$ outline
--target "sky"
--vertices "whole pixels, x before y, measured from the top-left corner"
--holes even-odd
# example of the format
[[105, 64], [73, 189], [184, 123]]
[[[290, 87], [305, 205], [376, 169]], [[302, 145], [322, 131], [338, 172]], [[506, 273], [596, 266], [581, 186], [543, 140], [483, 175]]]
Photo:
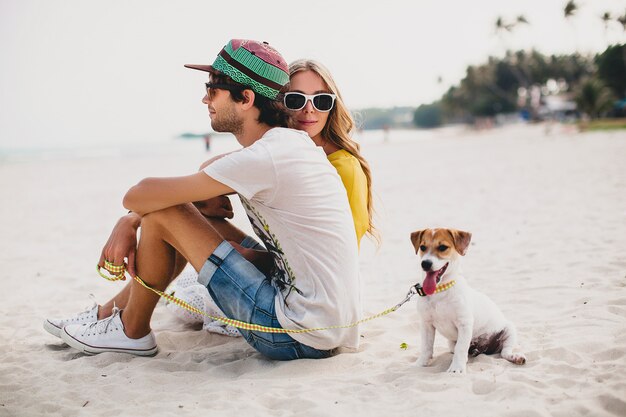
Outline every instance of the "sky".
[[[183, 68], [184, 63], [209, 64], [231, 37], [268, 41], [290, 62], [301, 57], [319, 60], [330, 69], [348, 106], [353, 109], [369, 107], [413, 106], [434, 101], [463, 77], [467, 66], [483, 63], [490, 56], [502, 56], [506, 49], [536, 49], [547, 54], [602, 52], [609, 43], [626, 42], [626, 36], [619, 23], [605, 28], [600, 17], [606, 10], [615, 16], [626, 13], [624, 0], [579, 0], [580, 10], [569, 22], [562, 17], [566, 0], [475, 0], [470, 2], [454, 0], [388, 0], [382, 1], [320, 0], [313, 2], [240, 0], [236, 1], [184, 0], [0, 0], [0, 149], [87, 145], [101, 143], [146, 142], [171, 138], [183, 132], [204, 132], [210, 129], [207, 111], [201, 102], [206, 74]], [[521, 14], [531, 23], [503, 36], [496, 36], [495, 21], [499, 15], [509, 22]]]

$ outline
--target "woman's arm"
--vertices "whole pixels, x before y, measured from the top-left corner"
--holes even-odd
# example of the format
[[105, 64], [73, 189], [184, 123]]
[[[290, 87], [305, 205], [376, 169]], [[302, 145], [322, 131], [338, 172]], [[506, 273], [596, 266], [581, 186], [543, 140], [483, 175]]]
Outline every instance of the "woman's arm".
[[231, 188], [215, 180], [203, 172], [199, 172], [188, 176], [160, 178], [147, 178], [130, 188], [124, 197], [123, 204], [125, 208], [139, 214], [143, 215], [166, 208], [186, 203], [205, 200], [221, 195], [229, 194], [235, 192]]

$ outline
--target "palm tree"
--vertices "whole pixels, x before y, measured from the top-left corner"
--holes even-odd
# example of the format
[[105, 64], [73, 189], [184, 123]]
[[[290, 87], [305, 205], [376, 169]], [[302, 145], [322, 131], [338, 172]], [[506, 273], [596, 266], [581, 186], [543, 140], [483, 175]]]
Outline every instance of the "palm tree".
[[573, 0], [569, 0], [565, 6], [564, 9], [564, 15], [566, 19], [568, 19], [574, 15], [577, 11], [579, 8], [575, 1]]
[[524, 15], [519, 15], [516, 20], [516, 24], [529, 24], [528, 20], [526, 19]]
[[625, 11], [624, 15], [617, 17], [617, 21], [622, 24], [624, 31], [626, 31], [626, 13]]
[[580, 85], [578, 91], [576, 92], [575, 99], [579, 110], [586, 114], [592, 119], [600, 117], [612, 107], [614, 102], [614, 97], [611, 91], [603, 82], [598, 79], [593, 78], [585, 81]]
[[515, 24], [505, 23], [503, 18], [500, 15], [497, 19], [495, 24], [496, 28], [496, 33], [500, 33], [503, 31], [511, 32]]
[[[616, 20], [621, 24], [622, 24], [623, 29], [626, 33], [626, 13], [625, 11], [624, 15], [617, 17]], [[623, 60], [626, 66], [626, 47], [624, 48], [622, 48], [623, 54]]]
[[577, 52], [579, 49], [579, 45], [578, 34], [575, 28], [572, 23], [572, 18], [577, 12], [579, 8], [578, 4], [573, 0], [568, 0], [563, 10], [565, 19], [570, 23], [573, 34], [572, 39], [573, 37], [574, 48]]
[[[508, 57], [510, 52], [505, 38], [503, 33], [511, 33], [519, 24], [529, 24], [528, 20], [526, 19], [524, 15], [519, 15], [514, 22], [506, 22], [503, 17], [499, 16], [495, 23], [495, 28], [501, 42], [505, 49], [505, 56]], [[510, 68], [520, 85], [524, 86], [528, 86], [528, 80], [519, 70], [515, 62]], [[496, 95], [502, 96], [502, 94], [498, 92], [498, 88], [494, 84], [491, 88]]]
[[604, 24], [605, 30], [606, 31], [611, 20], [611, 15], [609, 12], [605, 12], [601, 17], [602, 20]]
[[608, 44], [606, 45], [610, 44], [608, 34], [609, 30], [609, 26], [612, 22], [612, 17], [610, 12], [606, 11], [600, 17], [603, 23], [604, 29], [604, 34], [605, 42]]
[[524, 15], [519, 15], [514, 22], [509, 23], [505, 22], [501, 16], [498, 17], [495, 23], [497, 33], [504, 31], [508, 32], [512, 32], [515, 27], [520, 24], [530, 24]]

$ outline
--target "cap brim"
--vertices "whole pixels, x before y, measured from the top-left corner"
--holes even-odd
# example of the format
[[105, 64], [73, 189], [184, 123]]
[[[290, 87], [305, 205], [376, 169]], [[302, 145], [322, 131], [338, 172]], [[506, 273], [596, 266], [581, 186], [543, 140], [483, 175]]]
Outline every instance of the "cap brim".
[[211, 65], [203, 65], [189, 64], [185, 64], [184, 67], [188, 68], [207, 72], [214, 73], [219, 72]]

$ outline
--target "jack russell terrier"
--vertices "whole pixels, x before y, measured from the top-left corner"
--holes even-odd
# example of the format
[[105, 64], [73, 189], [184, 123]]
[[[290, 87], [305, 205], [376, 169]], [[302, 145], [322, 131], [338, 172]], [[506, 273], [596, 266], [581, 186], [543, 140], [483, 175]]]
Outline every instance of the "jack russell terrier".
[[448, 373], [465, 373], [469, 354], [476, 356], [482, 353], [489, 354], [501, 352], [501, 357], [517, 365], [525, 364], [526, 359], [523, 354], [513, 352], [517, 340], [515, 326], [507, 320], [492, 300], [485, 295], [471, 288], [461, 274], [459, 266], [461, 256], [464, 256], [471, 240], [471, 234], [463, 231], [437, 228], [417, 231], [411, 234], [411, 240], [420, 259], [425, 276], [421, 288], [416, 287], [419, 297], [417, 304], [422, 323], [420, 331], [421, 339], [421, 351], [416, 363], [419, 366], [427, 366], [432, 357], [436, 329], [448, 339], [453, 358]]

